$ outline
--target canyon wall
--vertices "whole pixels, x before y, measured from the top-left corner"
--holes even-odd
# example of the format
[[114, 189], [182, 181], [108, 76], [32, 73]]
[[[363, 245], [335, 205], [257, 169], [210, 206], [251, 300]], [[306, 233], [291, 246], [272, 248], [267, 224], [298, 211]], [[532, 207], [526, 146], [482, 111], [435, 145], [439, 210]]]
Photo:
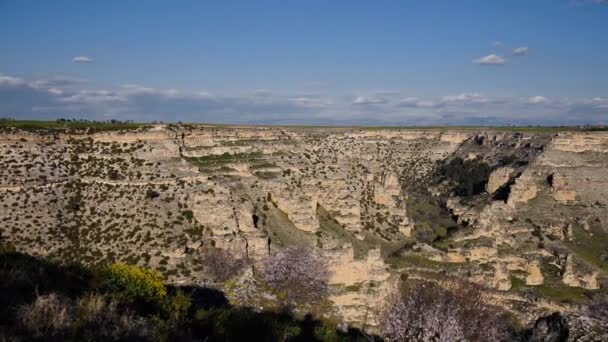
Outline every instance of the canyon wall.
[[[26, 253], [85, 263], [124, 262], [159, 269], [171, 283], [204, 285], [209, 282], [201, 256], [204, 247], [222, 248], [258, 263], [285, 245], [302, 244], [317, 248], [330, 264], [332, 292], [330, 299], [343, 320], [351, 324], [373, 324], [375, 318], [369, 315], [398, 278], [435, 280], [453, 276], [483, 285], [495, 302], [528, 318], [551, 309], [577, 310], [571, 299], [580, 300], [584, 291], [602, 291], [608, 284], [608, 134], [600, 132], [519, 132], [492, 130], [314, 128], [158, 125], [137, 130], [88, 134], [47, 131], [30, 132], [6, 128], [0, 135], [0, 237]], [[489, 171], [484, 182], [463, 189], [438, 172], [455, 159], [465, 167]]]

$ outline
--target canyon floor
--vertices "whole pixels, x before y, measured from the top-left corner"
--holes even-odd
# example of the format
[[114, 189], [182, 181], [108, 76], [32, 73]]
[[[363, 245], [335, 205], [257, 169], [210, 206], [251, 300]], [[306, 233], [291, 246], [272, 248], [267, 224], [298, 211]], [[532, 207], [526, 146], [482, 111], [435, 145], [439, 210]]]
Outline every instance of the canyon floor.
[[88, 265], [118, 261], [160, 270], [170, 284], [203, 285], [211, 283], [201, 256], [205, 247], [224, 249], [234, 255], [259, 262], [283, 247], [296, 244], [316, 248], [331, 266], [331, 305], [326, 312], [353, 326], [375, 325], [372, 314], [396, 281], [411, 279], [438, 280], [453, 277], [483, 285], [487, 301], [513, 312], [524, 325], [555, 310], [576, 316], [582, 305], [607, 293], [608, 281], [608, 132], [563, 129], [497, 128], [439, 128], [276, 127], [169, 124], [131, 125], [123, 129], [110, 129], [14, 126], [0, 126], [0, 238], [24, 253]]

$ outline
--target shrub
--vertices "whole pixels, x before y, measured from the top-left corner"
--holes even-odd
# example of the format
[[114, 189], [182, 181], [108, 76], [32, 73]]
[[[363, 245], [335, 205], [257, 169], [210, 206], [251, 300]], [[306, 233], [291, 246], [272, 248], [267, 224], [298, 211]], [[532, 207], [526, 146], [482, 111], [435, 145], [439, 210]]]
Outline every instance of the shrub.
[[380, 331], [388, 341], [508, 341], [512, 339], [512, 330], [508, 323], [508, 316], [497, 308], [483, 303], [480, 290], [474, 285], [457, 282], [445, 282], [442, 286], [432, 283], [418, 283], [403, 293], [398, 290], [389, 295], [386, 306], [382, 311], [379, 318]]
[[146, 190], [145, 197], [145, 198], [149, 199], [153, 199], [158, 197], [161, 195], [156, 191], [153, 190], [149, 188]]
[[188, 222], [192, 222], [194, 215], [192, 210], [186, 210], [182, 211], [182, 216], [186, 218]]
[[23, 305], [18, 309], [17, 316], [18, 321], [22, 327], [26, 329], [36, 337], [48, 336], [52, 336], [65, 331], [70, 327], [72, 320], [72, 304], [69, 298], [63, 297], [53, 293], [48, 295], [38, 296], [33, 303]]
[[78, 300], [77, 306], [75, 311], [75, 323], [73, 329], [74, 333], [83, 340], [95, 340], [100, 338], [118, 340], [118, 339], [140, 337], [150, 335], [152, 330], [147, 321], [137, 317], [129, 311], [120, 312], [116, 303], [98, 294], [91, 294], [83, 297]]
[[266, 260], [262, 274], [264, 281], [272, 288], [276, 291], [285, 293], [288, 299], [297, 303], [314, 302], [324, 299], [327, 295], [328, 291], [329, 271], [327, 265], [324, 260], [311, 249], [307, 247], [295, 246], [291, 246], [270, 257]]
[[167, 292], [164, 284], [162, 275], [156, 271], [131, 265], [119, 264], [114, 264], [100, 271], [97, 280], [97, 285], [101, 288], [117, 296], [121, 299], [129, 300], [158, 301], [164, 298]]
[[191, 297], [185, 294], [181, 290], [177, 290], [175, 294], [165, 297], [162, 303], [162, 308], [165, 315], [170, 321], [174, 322], [178, 322], [184, 320], [187, 316], [192, 303]]

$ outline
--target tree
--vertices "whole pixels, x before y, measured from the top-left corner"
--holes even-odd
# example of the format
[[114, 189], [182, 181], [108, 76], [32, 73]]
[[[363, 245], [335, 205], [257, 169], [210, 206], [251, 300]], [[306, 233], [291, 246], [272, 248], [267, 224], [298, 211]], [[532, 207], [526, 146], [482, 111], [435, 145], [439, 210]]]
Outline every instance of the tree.
[[270, 257], [266, 261], [262, 273], [262, 277], [267, 284], [276, 291], [285, 293], [288, 299], [296, 303], [300, 303], [320, 301], [326, 297], [328, 293], [329, 271], [326, 262], [310, 248], [298, 246], [291, 246]]
[[379, 318], [380, 331], [387, 341], [509, 341], [512, 337], [512, 331], [505, 313], [495, 307], [487, 305], [482, 301], [481, 293], [476, 285], [459, 282], [451, 281], [440, 285], [428, 282], [414, 284], [411, 288], [404, 291], [397, 290], [390, 294], [382, 311]]

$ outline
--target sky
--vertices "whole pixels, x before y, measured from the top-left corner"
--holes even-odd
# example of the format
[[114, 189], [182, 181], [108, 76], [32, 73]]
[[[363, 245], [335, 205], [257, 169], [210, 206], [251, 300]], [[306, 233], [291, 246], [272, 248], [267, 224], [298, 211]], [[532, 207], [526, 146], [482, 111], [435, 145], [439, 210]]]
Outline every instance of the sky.
[[167, 1], [146, 0], [64, 1], [0, 0], [0, 116], [21, 119], [77, 119], [264, 124], [365, 125], [555, 125], [608, 124], [608, 0], [460, 0], [278, 1]]

